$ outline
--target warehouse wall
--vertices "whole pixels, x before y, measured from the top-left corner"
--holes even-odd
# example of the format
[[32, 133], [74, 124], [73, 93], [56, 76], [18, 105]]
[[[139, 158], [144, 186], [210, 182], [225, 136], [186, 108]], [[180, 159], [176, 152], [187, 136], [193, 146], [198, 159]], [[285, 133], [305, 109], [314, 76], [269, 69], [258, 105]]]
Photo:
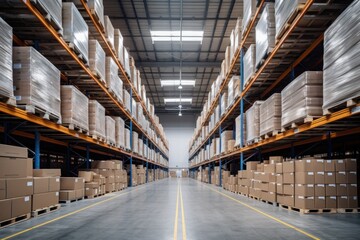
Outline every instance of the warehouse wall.
[[188, 147], [189, 141], [193, 134], [195, 126], [196, 121], [196, 117], [193, 115], [184, 115], [180, 117], [176, 114], [171, 115], [169, 114], [158, 114], [160, 121], [164, 128], [165, 133], [169, 141], [169, 167], [188, 167]]

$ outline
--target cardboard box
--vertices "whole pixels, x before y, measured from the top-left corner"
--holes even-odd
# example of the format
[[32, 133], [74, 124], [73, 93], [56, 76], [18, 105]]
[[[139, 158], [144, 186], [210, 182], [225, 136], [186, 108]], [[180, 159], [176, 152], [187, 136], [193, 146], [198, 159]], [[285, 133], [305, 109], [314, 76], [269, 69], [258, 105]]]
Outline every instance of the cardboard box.
[[276, 186], [277, 186], [275, 182], [272, 182], [268, 184], [268, 191], [271, 192], [275, 193], [276, 191]]
[[0, 179], [0, 200], [5, 199], [6, 197], [6, 180], [4, 179]]
[[98, 188], [85, 188], [85, 196], [87, 197], [91, 196], [95, 196], [99, 194], [99, 192]]
[[60, 177], [49, 177], [49, 190], [47, 191], [52, 192], [59, 192], [60, 190]]
[[257, 170], [257, 166], [258, 162], [257, 162], [250, 161], [246, 162], [246, 170], [255, 170], [256, 171]]
[[276, 162], [275, 173], [280, 174], [284, 173], [283, 172], [283, 163], [277, 163]]
[[295, 174], [292, 172], [288, 173], [283, 173], [283, 183], [286, 184], [294, 184], [295, 182]]
[[118, 160], [110, 160], [114, 162], [114, 169], [121, 170], [123, 167], [122, 161]]
[[[115, 177], [114, 176], [110, 176], [106, 178], [105, 179], [105, 183], [109, 184], [114, 183], [115, 183]], [[135, 178], [135, 175], [134, 176]]]
[[293, 207], [294, 205], [294, 196], [286, 195], [284, 195], [283, 198], [283, 205], [289, 206]]
[[316, 196], [314, 199], [314, 208], [317, 209], [322, 209], [326, 208], [326, 197], [324, 196]]
[[85, 180], [85, 182], [92, 182], [93, 180], [93, 172], [91, 171], [79, 171], [78, 173], [78, 177], [84, 178]]
[[337, 208], [349, 208], [349, 200], [348, 196], [338, 196], [337, 199]]
[[75, 190], [60, 190], [59, 195], [59, 201], [68, 201], [75, 200], [76, 198]]
[[315, 196], [315, 189], [314, 184], [309, 184], [305, 185], [301, 184], [296, 184], [295, 187], [295, 195], [297, 196], [301, 196], [310, 197]]
[[83, 188], [79, 189], [76, 189], [75, 192], [75, 197], [76, 199], [80, 199], [84, 197], [85, 189]]
[[34, 177], [33, 180], [33, 185], [34, 191], [33, 189], [33, 194], [37, 194], [49, 192], [49, 178], [47, 177]]
[[60, 180], [60, 189], [63, 190], [71, 190], [84, 189], [85, 183], [85, 182], [84, 178], [70, 177], [61, 177]]
[[295, 172], [295, 183], [300, 184], [314, 184], [315, 182], [314, 172]]
[[114, 176], [114, 170], [110, 169], [94, 169], [94, 172], [99, 174], [103, 176], [103, 177], [107, 177]]
[[334, 160], [335, 164], [335, 171], [346, 171], [345, 162], [345, 161], [341, 159], [339, 160]]
[[325, 184], [334, 184], [336, 181], [335, 172], [325, 172], [324, 178]]
[[5, 200], [0, 200], [0, 210], [1, 208], [0, 215], [0, 222], [7, 220], [12, 218], [11, 211], [12, 210], [11, 205], [12, 201], [11, 199], [7, 199]]
[[356, 159], [346, 159], [344, 160], [345, 162], [345, 170], [348, 171], [355, 171], [356, 173], [357, 169], [357, 163]]
[[29, 196], [33, 194], [33, 179], [31, 178], [16, 178], [12, 179], [7, 179], [6, 182], [6, 198], [15, 198], [20, 197]]
[[348, 194], [348, 184], [336, 184], [336, 196], [347, 196]]
[[268, 192], [269, 190], [269, 183], [262, 183], [260, 184], [260, 188], [263, 192], [264, 191]]
[[16, 158], [0, 157], [0, 178], [21, 178], [32, 177], [33, 175], [33, 160], [29, 158]]
[[315, 184], [325, 184], [325, 172], [315, 172]]
[[115, 163], [112, 161], [94, 161], [92, 164], [92, 168], [95, 169], [115, 169]]
[[352, 184], [357, 183], [357, 172], [355, 171], [350, 171], [352, 172], [347, 172], [347, 183]]
[[60, 177], [61, 175], [61, 169], [34, 169], [33, 172], [34, 177]]
[[25, 197], [15, 198], [11, 199], [12, 201], [11, 207], [12, 211], [11, 217], [14, 218], [23, 215], [31, 213], [31, 197], [29, 196], [23, 196]]
[[326, 184], [325, 187], [325, 196], [336, 196], [337, 194], [337, 189], [336, 184]]
[[348, 173], [344, 171], [340, 172], [337, 172], [335, 173], [336, 177], [335, 175], [336, 183], [339, 184], [344, 184], [348, 183]]
[[291, 173], [295, 172], [295, 168], [294, 161], [289, 161], [287, 162], [283, 162], [283, 173]]
[[348, 196], [357, 196], [358, 194], [358, 188], [357, 184], [348, 184]]
[[92, 182], [88, 183], [85, 183], [85, 188], [90, 188], [91, 189], [98, 188], [100, 186], [98, 182]]
[[276, 185], [276, 193], [279, 194], [284, 194], [283, 189], [283, 184], [279, 183], [278, 183]]
[[349, 208], [357, 208], [359, 207], [358, 200], [357, 196], [349, 196]]
[[2, 157], [19, 158], [28, 158], [28, 149], [26, 148], [9, 145], [0, 144], [0, 156]]
[[50, 192], [46, 193], [34, 194], [32, 197], [32, 211], [41, 209], [46, 208], [50, 206], [54, 206], [54, 205], [58, 204], [59, 200], [59, 192]]
[[313, 209], [316, 207], [314, 206], [315, 200], [314, 202], [314, 197], [307, 197], [299, 196], [295, 196], [295, 207], [301, 209]]
[[294, 185], [292, 184], [284, 184], [283, 187], [283, 193], [286, 195], [294, 195], [295, 191], [294, 189]]
[[335, 160], [325, 160], [324, 163], [324, 171], [327, 172], [335, 172]]
[[317, 197], [322, 196], [326, 196], [326, 193], [325, 184], [315, 184], [315, 189], [314, 187], [315, 192], [315, 196]]
[[105, 191], [107, 192], [111, 192], [115, 191], [115, 183], [106, 183], [105, 186]]
[[269, 173], [275, 173], [276, 169], [275, 171], [276, 166], [275, 163], [273, 164], [264, 164], [264, 172]]
[[264, 172], [264, 163], [259, 163], [258, 162], [256, 171], [259, 172]]
[[283, 159], [283, 157], [281, 156], [270, 156], [269, 158], [270, 164], [282, 163]]
[[315, 160], [311, 159], [304, 159], [300, 160], [296, 160], [295, 163], [295, 171], [298, 172], [314, 172]]
[[324, 172], [325, 170], [324, 163], [326, 162], [322, 159], [317, 159], [315, 160], [314, 161], [314, 171], [317, 172]]

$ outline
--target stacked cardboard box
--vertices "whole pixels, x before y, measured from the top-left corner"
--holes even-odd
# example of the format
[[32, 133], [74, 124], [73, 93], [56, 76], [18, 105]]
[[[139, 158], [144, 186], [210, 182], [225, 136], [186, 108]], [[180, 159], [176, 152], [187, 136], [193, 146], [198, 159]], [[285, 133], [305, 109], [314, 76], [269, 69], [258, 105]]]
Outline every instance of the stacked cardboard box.
[[123, 37], [120, 30], [119, 29], [115, 29], [114, 32], [114, 38], [115, 52], [117, 56], [117, 58], [124, 67], [124, 55], [123, 51], [124, 51], [123, 41]]
[[126, 169], [128, 174], [127, 178], [129, 183], [130, 181], [130, 170], [131, 168], [132, 176], [132, 186], [136, 186], [138, 185], [137, 180], [138, 180], [137, 175], [137, 168], [135, 164], [131, 164], [133, 165], [126, 165]]
[[131, 150], [130, 135], [130, 130], [126, 128], [125, 129], [125, 149], [130, 150]]
[[212, 183], [216, 185], [216, 186], [220, 186], [220, 166], [219, 168], [218, 166], [214, 168], [214, 176], [212, 178]]
[[244, 35], [249, 27], [249, 25], [255, 14], [256, 10], [256, 0], [246, 0], [248, 1], [244, 1], [243, 12], [242, 29], [242, 34], [244, 37]]
[[146, 169], [142, 166], [144, 165], [138, 165], [137, 168], [137, 182], [139, 185], [144, 184], [145, 184], [146, 178]]
[[275, 93], [260, 105], [260, 136], [271, 133], [272, 134], [281, 130], [281, 94], [279, 93]]
[[260, 107], [263, 102], [264, 101], [257, 101], [255, 102], [254, 102], [253, 106], [248, 109], [245, 114], [246, 116], [246, 140], [247, 144], [250, 144], [257, 141], [259, 139], [260, 133]]
[[221, 170], [222, 172], [222, 186], [225, 190], [227, 188], [230, 176], [230, 171]]
[[84, 197], [85, 178], [73, 177], [61, 177], [60, 180], [60, 186], [59, 201], [62, 202], [67, 202], [69, 201], [83, 199]]
[[[82, 178], [84, 178], [85, 182], [84, 195], [86, 198], [93, 198], [99, 195], [101, 190], [100, 188], [101, 184], [101, 180], [97, 181], [94, 180], [94, 176], [97, 175], [99, 175], [92, 171], [79, 171], [78, 176]], [[100, 177], [95, 177], [98, 179], [100, 179]]]
[[115, 164], [113, 161], [109, 160], [104, 160], [102, 161], [94, 161], [92, 164], [92, 168], [94, 172], [103, 176], [104, 178], [105, 176], [105, 192], [108, 193], [113, 192], [116, 190], [115, 187], [115, 174], [114, 170], [115, 168]]
[[2, 46], [0, 50], [0, 54], [3, 60], [0, 63], [0, 70], [2, 74], [0, 76], [0, 96], [6, 97], [13, 98], [14, 95], [13, 90], [13, 61], [12, 54], [13, 56], [12, 45], [12, 40], [13, 32], [11, 27], [0, 17], [0, 30], [2, 33], [0, 37], [0, 45]]
[[59, 202], [60, 181], [61, 171], [60, 169], [34, 169], [33, 174], [34, 178], [33, 179], [34, 194], [32, 197], [32, 211], [40, 210], [45, 208], [52, 207], [58, 204]]
[[125, 125], [124, 120], [120, 117], [113, 117], [113, 118], [115, 121], [115, 133], [116, 147], [125, 149]]
[[131, 108], [131, 98], [129, 92], [127, 90], [123, 89], [123, 102], [125, 107], [128, 112], [130, 112]]
[[252, 178], [250, 175], [250, 174], [252, 170], [248, 169], [246, 170], [238, 171], [238, 187], [237, 192], [247, 196], [248, 194], [249, 196], [249, 187], [251, 186], [251, 178]]
[[31, 210], [32, 204], [31, 204], [33, 192], [33, 178], [32, 159], [27, 158], [28, 156], [27, 148], [24, 148], [0, 144], [0, 218], [0, 222], [25, 215], [30, 216]]
[[138, 145], [139, 138], [138, 137], [138, 133], [134, 131], [132, 133], [133, 137], [132, 138], [132, 150], [134, 153], [138, 153], [139, 152]]
[[89, 134], [95, 137], [99, 138], [106, 139], [106, 134], [105, 121], [105, 109], [100, 103], [95, 100], [89, 100]]
[[251, 78], [255, 72], [256, 68], [255, 63], [256, 57], [255, 44], [251, 44], [244, 56], [244, 86], [246, 86], [248, 82]]
[[230, 175], [228, 185], [228, 189], [226, 189], [232, 192], [237, 192], [238, 188], [238, 179], [237, 175]]
[[98, 195], [104, 195], [106, 192], [106, 178], [100, 174], [98, 174], [94, 172], [93, 173], [93, 182], [96, 182], [99, 186], [98, 191]]
[[262, 184], [261, 188], [262, 192], [261, 195], [261, 199], [271, 202], [275, 203], [276, 201], [276, 177], [275, 170], [276, 164], [274, 163], [267, 163], [269, 164], [264, 164], [264, 171], [262, 174]]
[[106, 55], [100, 44], [97, 40], [90, 40], [89, 43], [89, 67], [92, 72], [99, 77], [99, 79], [105, 82], [106, 74], [106, 70], [105, 65]]
[[239, 17], [238, 17], [234, 31], [234, 42], [233, 49], [233, 53], [234, 55], [241, 42], [242, 36], [242, 19]]
[[221, 134], [221, 153], [229, 152], [228, 151], [228, 141], [233, 140], [233, 131], [231, 130], [226, 130], [228, 131], [223, 131]]
[[294, 205], [294, 197], [295, 191], [294, 187], [295, 179], [295, 165], [294, 161], [287, 161], [285, 162], [276, 164], [276, 177], [277, 189], [276, 187], [277, 195], [277, 199], [278, 203], [286, 206], [293, 207]]
[[112, 57], [106, 57], [105, 65], [106, 69], [105, 76], [107, 87], [111, 93], [115, 96], [118, 101], [121, 102], [123, 101], [123, 83], [121, 79], [119, 78], [118, 74], [119, 70], [117, 65], [113, 59]]
[[108, 116], [106, 116], [105, 119], [106, 137], [106, 142], [111, 145], [115, 146], [116, 144], [116, 130], [115, 132], [116, 126], [115, 121], [112, 117]]
[[89, 0], [87, 3], [89, 7], [92, 11], [97, 17], [102, 26], [105, 26], [104, 19], [104, 8], [103, 1], [101, 0]]

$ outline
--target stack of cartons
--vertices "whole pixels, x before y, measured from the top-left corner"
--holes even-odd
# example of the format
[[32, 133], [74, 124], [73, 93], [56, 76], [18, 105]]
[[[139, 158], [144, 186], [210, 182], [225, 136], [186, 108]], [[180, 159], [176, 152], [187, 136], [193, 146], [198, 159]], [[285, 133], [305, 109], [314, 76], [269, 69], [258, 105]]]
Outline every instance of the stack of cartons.
[[32, 159], [28, 158], [28, 153], [26, 148], [24, 148], [0, 144], [0, 218], [0, 222], [2, 222], [22, 216], [29, 218], [30, 216], [32, 204], [31, 203], [31, 197], [33, 194], [33, 178]]
[[121, 172], [121, 179], [120, 186], [121, 184], [121, 189], [124, 189], [128, 187], [128, 181], [127, 174], [126, 170], [122, 169]]
[[128, 182], [130, 182], [130, 169], [131, 167], [132, 177], [132, 186], [136, 186], [138, 185], [137, 180], [137, 168], [135, 164], [131, 164], [133, 165], [126, 165], [126, 167], [128, 174], [127, 179], [128, 177]]
[[100, 193], [99, 187], [101, 182], [99, 181], [94, 181], [94, 174], [96, 174], [95, 172], [91, 171], [79, 171], [78, 176], [82, 178], [84, 178], [85, 182], [84, 195], [86, 198], [93, 198], [99, 195]]
[[130, 130], [126, 128], [125, 129], [125, 149], [127, 150], [131, 150], [130, 135]]
[[131, 133], [133, 134], [132, 143], [132, 151], [135, 153], [139, 153], [138, 144], [138, 133], [134, 131]]
[[254, 177], [253, 178], [251, 181], [251, 185], [249, 191], [249, 196], [259, 199], [261, 198], [262, 190], [263, 189], [264, 189], [262, 182], [262, 179], [266, 178], [262, 176], [262, 175], [264, 168], [264, 163], [258, 163], [256, 169], [256, 170], [253, 174]]
[[233, 140], [233, 132], [232, 130], [228, 130], [221, 133], [221, 153], [226, 153], [228, 150], [228, 142], [231, 140]]
[[105, 64], [106, 54], [104, 50], [102, 48], [100, 44], [97, 40], [90, 40], [89, 43], [89, 67], [93, 74], [94, 74], [99, 77], [99, 79], [103, 81], [104, 84], [105, 82], [106, 75]]
[[[244, 113], [243, 116], [243, 126], [241, 127], [241, 116], [240, 114], [235, 120], [235, 130], [236, 134], [235, 141], [235, 146], [240, 146], [242, 143], [245, 147], [246, 143], [246, 118]], [[241, 128], [242, 128], [243, 134], [243, 138], [241, 142], [241, 138]]]
[[106, 138], [105, 120], [105, 109], [98, 101], [94, 100], [89, 100], [89, 134], [95, 138], [102, 138], [104, 141]]
[[248, 179], [249, 174], [251, 170], [247, 170], [249, 169], [245, 170], [238, 171], [238, 187], [237, 192], [247, 196], [249, 195], [249, 188], [251, 184], [251, 181], [249, 177]]
[[38, 210], [42, 210], [51, 207], [56, 207], [53, 209], [57, 209], [61, 206], [59, 204], [58, 206], [59, 200], [60, 183], [61, 169], [34, 169], [33, 174], [34, 178], [33, 179], [34, 194], [32, 197], [32, 209], [34, 217], [38, 214]]
[[98, 191], [98, 195], [104, 195], [106, 192], [106, 178], [103, 176], [94, 172], [93, 173], [93, 182], [99, 183], [98, 184], [99, 186]]
[[106, 140], [107, 144], [114, 146], [116, 145], [116, 125], [115, 121], [112, 117], [108, 116], [106, 116], [105, 119], [105, 124], [106, 132], [105, 130], [106, 136]]
[[116, 147], [120, 148], [125, 149], [125, 124], [124, 120], [120, 117], [113, 117], [113, 118], [115, 121], [115, 133]]
[[214, 168], [214, 178], [212, 178], [212, 182], [217, 186], [220, 186], [220, 166], [219, 168], [218, 166]]
[[144, 184], [145, 184], [146, 177], [145, 174], [146, 172], [143, 166], [144, 165], [138, 165], [137, 168], [137, 182], [139, 185]]
[[238, 188], [237, 186], [238, 184], [238, 179], [237, 175], [230, 175], [229, 180], [228, 187], [227, 191], [228, 190], [232, 192], [236, 192]]
[[115, 186], [115, 191], [119, 191], [123, 189], [122, 182], [122, 167], [123, 165], [122, 161], [118, 160], [112, 160], [110, 161], [114, 162], [114, 170]]
[[124, 58], [123, 47], [124, 49], [123, 42], [123, 37], [120, 30], [119, 29], [115, 29], [114, 32], [114, 38], [115, 52], [117, 56], [117, 58], [124, 67]]
[[249, 108], [246, 112], [246, 136], [246, 140], [247, 144], [250, 144], [257, 141], [259, 139], [260, 133], [260, 105], [264, 102], [262, 101], [257, 101], [255, 102], [254, 102], [253, 106]]
[[74, 177], [61, 177], [60, 180], [60, 186], [59, 201], [68, 203], [74, 200], [80, 200], [84, 198], [84, 194], [85, 180], [84, 178]]
[[229, 181], [230, 175], [230, 171], [221, 170], [222, 172], [222, 187], [225, 189], [227, 189], [227, 186]]
[[294, 161], [287, 161], [282, 163], [282, 173], [283, 174], [279, 173], [281, 170], [280, 164], [277, 164], [276, 168], [277, 168], [276, 172], [277, 172], [276, 180], [277, 184], [277, 197], [279, 204], [281, 204], [289, 207], [293, 207], [294, 205], [294, 196], [295, 192], [294, 188], [295, 178], [295, 165]]
[[114, 28], [109, 17], [110, 16], [105, 15], [104, 18], [105, 26], [105, 36], [107, 41], [110, 45], [113, 50], [115, 50], [114, 37]]
[[264, 173], [261, 175], [265, 178], [262, 179], [262, 193], [261, 198], [266, 201], [268, 201], [274, 203], [276, 202], [276, 176], [275, 172], [276, 164], [274, 163], [267, 163], [269, 164], [264, 164]]
[[110, 160], [105, 160], [107, 161], [94, 161], [92, 164], [92, 168], [94, 172], [103, 176], [104, 178], [105, 176], [105, 192], [107, 193], [114, 192], [115, 190], [115, 174], [114, 170], [115, 168], [115, 164], [114, 162]]

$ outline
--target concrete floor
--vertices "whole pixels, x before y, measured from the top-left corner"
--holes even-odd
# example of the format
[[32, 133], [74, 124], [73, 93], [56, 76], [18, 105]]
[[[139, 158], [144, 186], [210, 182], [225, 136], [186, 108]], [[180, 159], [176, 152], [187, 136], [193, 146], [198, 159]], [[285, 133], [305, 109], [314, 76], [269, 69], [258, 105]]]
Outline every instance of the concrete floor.
[[81, 201], [62, 207], [59, 211], [23, 222], [0, 230], [0, 238], [11, 239], [135, 239], [157, 240], [184, 239], [192, 240], [267, 239], [360, 239], [360, 214], [322, 214], [302, 215], [296, 212], [292, 212], [225, 191], [219, 188], [189, 179], [167, 179], [152, 183], [94, 199]]

